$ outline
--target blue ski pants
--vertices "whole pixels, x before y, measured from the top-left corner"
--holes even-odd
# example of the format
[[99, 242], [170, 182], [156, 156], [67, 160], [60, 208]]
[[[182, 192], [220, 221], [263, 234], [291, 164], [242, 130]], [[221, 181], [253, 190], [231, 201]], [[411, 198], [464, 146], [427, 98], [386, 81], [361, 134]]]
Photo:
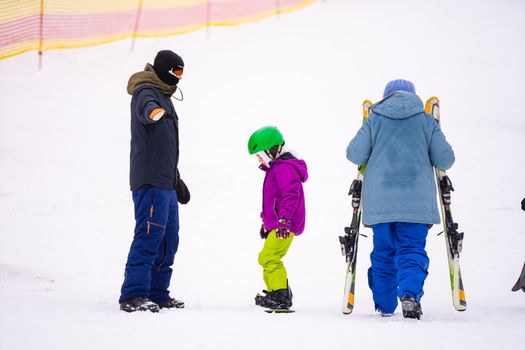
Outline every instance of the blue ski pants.
[[395, 311], [400, 297], [407, 295], [414, 297], [418, 302], [423, 294], [423, 285], [428, 273], [429, 260], [425, 250], [426, 240], [429, 228], [428, 224], [397, 222], [374, 224], [373, 227], [374, 236], [373, 241], [373, 250], [371, 254], [371, 266], [368, 272], [368, 281], [373, 294], [376, 310], [391, 313]]
[[132, 192], [134, 204], [136, 222], [133, 239], [125, 268], [125, 279], [121, 289], [121, 295], [119, 299], [119, 303], [135, 297], [145, 297], [157, 303], [163, 303], [170, 298], [168, 289], [172, 273], [172, 266], [179, 242], [179, 228], [178, 205], [176, 191], [172, 190], [153, 187], [139, 189]]

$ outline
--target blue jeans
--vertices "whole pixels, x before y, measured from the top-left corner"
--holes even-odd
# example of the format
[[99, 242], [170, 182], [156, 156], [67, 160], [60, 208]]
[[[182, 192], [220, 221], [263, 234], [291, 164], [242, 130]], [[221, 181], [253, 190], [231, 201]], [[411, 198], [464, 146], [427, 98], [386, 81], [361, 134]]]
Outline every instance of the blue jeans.
[[179, 242], [179, 224], [177, 194], [175, 190], [151, 187], [137, 190], [132, 192], [135, 210], [135, 218], [136, 222], [134, 235], [127, 261], [125, 271], [125, 279], [121, 290], [120, 303], [135, 297], [146, 297], [157, 303], [163, 303], [170, 298], [168, 289], [172, 273], [172, 266]]
[[368, 271], [369, 286], [372, 290], [376, 309], [390, 313], [395, 311], [400, 297], [407, 295], [414, 297], [418, 302], [423, 294], [423, 285], [428, 273], [429, 260], [425, 248], [429, 225], [427, 224], [395, 222], [377, 224], [372, 226], [374, 234], [373, 243], [374, 247], [370, 257], [372, 265]]

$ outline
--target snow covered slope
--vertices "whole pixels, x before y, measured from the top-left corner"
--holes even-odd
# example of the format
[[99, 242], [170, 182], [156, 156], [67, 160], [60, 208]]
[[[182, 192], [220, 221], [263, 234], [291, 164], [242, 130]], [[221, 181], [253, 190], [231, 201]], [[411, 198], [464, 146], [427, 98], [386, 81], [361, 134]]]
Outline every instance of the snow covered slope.
[[[43, 70], [38, 72], [36, 52], [0, 61], [0, 349], [134, 349], [159, 346], [181, 349], [399, 349], [412, 348], [439, 349], [454, 344], [464, 349], [522, 349], [525, 324], [525, 294], [509, 292], [525, 259], [525, 214], [518, 206], [525, 193], [525, 113], [519, 104], [525, 96], [525, 4], [520, 0], [373, 1], [325, 0], [299, 11], [249, 25], [209, 29], [177, 37], [139, 41], [130, 55], [128, 41], [82, 49], [45, 52]], [[399, 78], [410, 79], [423, 99], [437, 94], [442, 102], [442, 128], [456, 151], [457, 162], [448, 173], [456, 189], [452, 196], [454, 215], [465, 235], [462, 263], [468, 310], [461, 314], [452, 309], [443, 236], [435, 236], [442, 228], [432, 228], [427, 245], [431, 263], [423, 300], [423, 319], [418, 322], [397, 316], [384, 320], [374, 312], [366, 278], [372, 239], [360, 239], [355, 311], [348, 317], [340, 313], [344, 266], [337, 238], [350, 220], [350, 199], [346, 194], [356, 168], [345, 159], [345, 147], [360, 125], [361, 103], [366, 97], [378, 101], [388, 80]], [[181, 54], [187, 65], [181, 85], [186, 100], [175, 103], [181, 121], [181, 172], [193, 195], [189, 205], [181, 207], [181, 241], [171, 291], [186, 302], [186, 310], [131, 314], [119, 312], [117, 302], [134, 223], [128, 182], [129, 142], [129, 98], [125, 90], [129, 75], [153, 60], [156, 51], [167, 48]], [[303, 235], [295, 240], [285, 260], [294, 294], [295, 315], [267, 315], [253, 305], [253, 296], [264, 286], [256, 257], [263, 243], [258, 237], [262, 172], [257, 169], [257, 159], [247, 154], [246, 143], [251, 132], [262, 125], [279, 125], [288, 144], [298, 150], [309, 166], [310, 178], [305, 187], [307, 203], [307, 228]]]

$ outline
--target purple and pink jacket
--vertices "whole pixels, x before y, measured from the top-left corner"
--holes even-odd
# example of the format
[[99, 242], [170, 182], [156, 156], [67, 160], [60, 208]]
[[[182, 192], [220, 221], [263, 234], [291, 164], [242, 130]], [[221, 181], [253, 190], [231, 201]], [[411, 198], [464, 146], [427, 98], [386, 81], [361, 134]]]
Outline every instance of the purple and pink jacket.
[[266, 172], [263, 187], [263, 201], [261, 217], [265, 228], [270, 231], [278, 227], [278, 219], [283, 218], [290, 220], [291, 224], [291, 230], [295, 235], [299, 235], [304, 231], [305, 221], [305, 201], [302, 183], [306, 182], [308, 176], [306, 163], [302, 160], [293, 158], [291, 159], [279, 159], [279, 158], [270, 162], [269, 169], [263, 166], [259, 167]]

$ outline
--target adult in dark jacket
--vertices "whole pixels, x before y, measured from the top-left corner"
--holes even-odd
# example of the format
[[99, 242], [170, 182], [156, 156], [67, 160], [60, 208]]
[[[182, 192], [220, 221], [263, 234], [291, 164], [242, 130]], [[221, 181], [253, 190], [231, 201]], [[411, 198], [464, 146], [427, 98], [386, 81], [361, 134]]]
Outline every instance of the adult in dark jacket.
[[177, 89], [177, 85], [183, 74], [184, 64], [181, 57], [169, 50], [163, 50], [157, 54], [153, 65], [147, 64], [144, 71], [133, 74], [129, 80], [127, 90], [132, 97], [131, 104], [131, 142], [130, 165], [130, 184], [134, 203], [136, 223], [132, 242], [125, 269], [125, 277], [119, 300], [121, 310], [128, 312], [149, 310], [156, 313], [161, 308], [183, 308], [184, 303], [171, 297], [168, 289], [172, 273], [172, 266], [179, 241], [179, 228], [178, 203], [187, 204], [191, 196], [177, 169], [179, 156], [178, 118], [170, 98]]

